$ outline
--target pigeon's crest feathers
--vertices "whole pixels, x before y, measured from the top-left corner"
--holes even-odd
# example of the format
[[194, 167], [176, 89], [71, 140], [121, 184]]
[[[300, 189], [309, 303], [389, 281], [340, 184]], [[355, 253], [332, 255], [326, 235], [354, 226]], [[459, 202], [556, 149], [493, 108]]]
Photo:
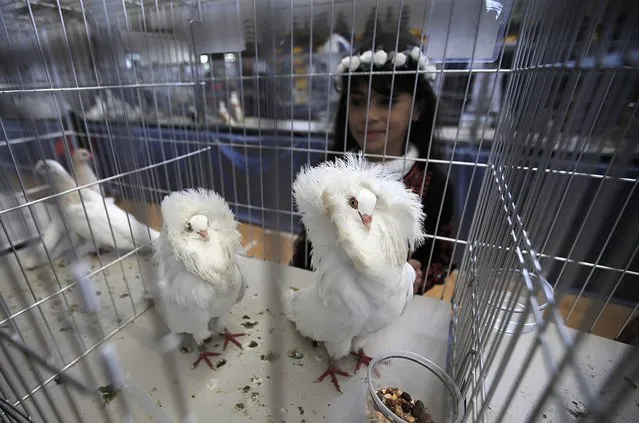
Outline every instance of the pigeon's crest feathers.
[[[362, 248], [374, 250], [394, 264], [404, 263], [407, 255], [406, 248], [412, 250], [421, 244], [425, 237], [423, 230], [423, 222], [425, 218], [419, 196], [405, 186], [398, 176], [385, 170], [382, 166], [367, 161], [362, 153], [357, 154], [347, 153], [345, 157], [329, 162], [324, 162], [314, 167], [306, 167], [298, 175], [293, 186], [293, 194], [312, 243], [316, 245], [318, 241], [328, 244], [335, 242], [342, 246], [353, 258], [356, 263], [363, 254]], [[352, 209], [358, 209], [361, 217], [362, 210], [357, 205], [361, 199], [365, 209], [373, 205], [372, 225], [367, 231], [358, 220]], [[335, 239], [327, 239], [329, 226], [334, 226]], [[369, 199], [371, 193], [375, 196], [374, 201]]]
[[162, 213], [165, 227], [169, 233], [177, 233], [183, 231], [186, 223], [195, 215], [203, 215], [207, 217], [209, 221], [209, 225], [214, 225], [216, 229], [221, 230], [228, 229], [232, 231], [236, 231], [237, 225], [233, 214], [225, 200], [218, 194], [211, 190], [198, 188], [174, 192], [164, 198], [161, 204]]

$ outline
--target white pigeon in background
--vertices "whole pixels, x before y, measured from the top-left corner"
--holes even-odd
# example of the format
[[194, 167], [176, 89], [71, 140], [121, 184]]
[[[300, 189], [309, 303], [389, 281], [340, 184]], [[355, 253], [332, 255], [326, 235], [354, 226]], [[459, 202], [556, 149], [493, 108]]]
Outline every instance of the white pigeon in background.
[[[93, 160], [93, 156], [91, 152], [83, 148], [78, 148], [71, 151], [75, 174], [78, 185], [85, 185], [99, 181], [89, 163]], [[86, 188], [104, 197], [107, 202], [114, 203], [114, 198], [104, 196], [104, 191], [99, 183]]]
[[[80, 194], [76, 191], [64, 195], [57, 199], [64, 219], [67, 225], [72, 232], [90, 245], [94, 244], [99, 248], [105, 247], [122, 251], [129, 251], [159, 237], [159, 233], [153, 229], [137, 221], [134, 217], [118, 207], [113, 202], [106, 202], [102, 196], [91, 190], [85, 189], [81, 192], [82, 202], [80, 198]], [[60, 193], [77, 187], [76, 183], [63, 166], [55, 160], [48, 159], [39, 161], [35, 167], [35, 172], [44, 178], [48, 178], [55, 192]]]
[[205, 343], [213, 334], [212, 329], [225, 338], [224, 350], [229, 341], [242, 348], [236, 337], [247, 335], [230, 333], [225, 326], [226, 318], [232, 307], [243, 298], [246, 287], [236, 260], [237, 253], [241, 250], [241, 236], [234, 216], [224, 199], [214, 192], [202, 189], [189, 189], [172, 193], [163, 199], [161, 206], [164, 223], [156, 249], [156, 256], [158, 264], [158, 283], [151, 293], [159, 313], [172, 333], [192, 335], [199, 349], [199, 356], [192, 366], [196, 367], [203, 360], [213, 369], [209, 356], [220, 355], [206, 350]]
[[359, 358], [355, 371], [363, 364], [369, 364], [371, 358], [364, 354], [363, 347], [366, 337], [384, 328], [400, 316], [413, 295], [414, 269], [407, 261], [411, 251], [424, 241], [423, 222], [425, 218], [419, 196], [405, 187], [402, 181], [379, 166], [369, 163], [360, 155], [347, 154], [345, 158], [302, 170], [293, 185], [294, 197], [312, 246], [311, 264], [315, 272], [315, 284], [296, 292], [290, 292], [285, 305], [288, 318], [293, 321], [302, 335], [324, 343], [329, 355], [329, 367], [319, 380], [329, 376], [337, 389], [341, 391], [336, 375], [349, 376], [336, 365], [336, 361], [352, 352]]

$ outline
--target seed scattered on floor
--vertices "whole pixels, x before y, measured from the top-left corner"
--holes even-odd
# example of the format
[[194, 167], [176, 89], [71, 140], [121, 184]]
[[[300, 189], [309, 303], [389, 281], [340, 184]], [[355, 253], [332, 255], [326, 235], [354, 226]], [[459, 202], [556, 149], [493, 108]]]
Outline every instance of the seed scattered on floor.
[[288, 355], [289, 358], [296, 359], [301, 359], [304, 357], [302, 353], [301, 353], [296, 349], [292, 349], [294, 350], [289, 350]]
[[258, 343], [255, 341], [251, 341], [248, 346], [251, 348], [254, 348], [258, 346]]
[[244, 327], [248, 329], [249, 329], [257, 325], [258, 322], [256, 321], [252, 321], [254, 322], [245, 322], [240, 325]]
[[110, 384], [108, 385], [99, 387], [98, 389], [102, 396], [102, 398], [105, 404], [108, 404], [115, 399], [119, 392], [119, 389], [115, 388], [114, 384]]
[[244, 409], [245, 405], [242, 403], [238, 403], [235, 405], [235, 409], [239, 411], [240, 410]]
[[223, 366], [227, 363], [227, 360], [223, 359], [219, 361], [216, 364], [216, 368], [219, 368]]
[[275, 352], [271, 351], [270, 351], [265, 355], [261, 355], [261, 360], [264, 361], [273, 362], [279, 360], [279, 354]]

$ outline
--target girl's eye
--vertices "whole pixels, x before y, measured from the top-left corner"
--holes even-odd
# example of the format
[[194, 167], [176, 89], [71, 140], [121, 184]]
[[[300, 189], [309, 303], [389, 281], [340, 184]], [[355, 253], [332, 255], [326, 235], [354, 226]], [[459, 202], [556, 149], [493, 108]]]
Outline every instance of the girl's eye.
[[349, 204], [353, 209], [357, 209], [358, 207], [358, 202], [356, 198], [355, 197], [351, 197], [349, 200]]
[[381, 103], [385, 106], [393, 105], [395, 103], [395, 99], [393, 98], [388, 97], [381, 100]]
[[187, 223], [186, 229], [188, 232], [192, 232], [193, 230], [192, 225], [189, 223]]

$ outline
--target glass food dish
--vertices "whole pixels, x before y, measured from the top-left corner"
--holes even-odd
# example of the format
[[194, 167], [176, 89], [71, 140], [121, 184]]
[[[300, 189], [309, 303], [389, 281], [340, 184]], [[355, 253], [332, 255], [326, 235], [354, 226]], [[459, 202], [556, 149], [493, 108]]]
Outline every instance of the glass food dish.
[[377, 356], [372, 360], [367, 370], [368, 395], [366, 401], [366, 409], [367, 421], [373, 423], [456, 423], [462, 421], [464, 408], [461, 393], [455, 383], [443, 370], [430, 360], [416, 354], [405, 351], [391, 351]]

